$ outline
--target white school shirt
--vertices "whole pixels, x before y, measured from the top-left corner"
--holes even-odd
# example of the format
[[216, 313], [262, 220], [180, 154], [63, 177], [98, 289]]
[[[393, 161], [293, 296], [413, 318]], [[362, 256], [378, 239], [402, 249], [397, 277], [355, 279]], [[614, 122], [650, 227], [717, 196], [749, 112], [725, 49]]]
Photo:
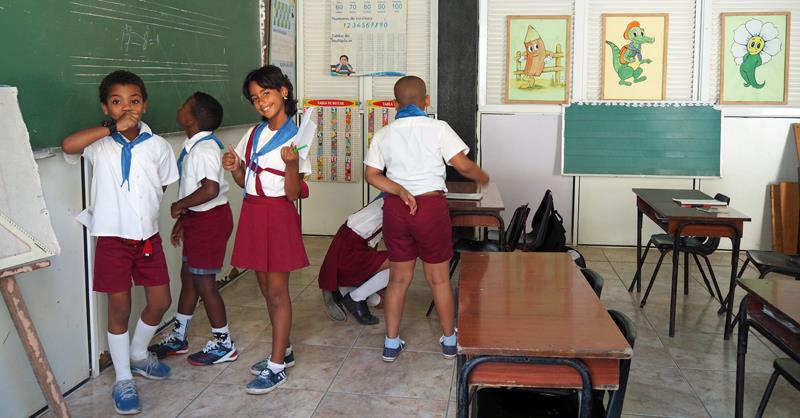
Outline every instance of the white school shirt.
[[224, 170], [221, 163], [221, 150], [214, 140], [197, 141], [213, 133], [209, 131], [202, 131], [185, 140], [183, 147], [188, 153], [184, 158], [179, 188], [178, 198], [181, 199], [195, 192], [201, 185], [201, 180], [206, 179], [219, 183], [219, 192], [216, 197], [202, 204], [188, 208], [195, 212], [203, 212], [228, 202], [226, 195], [229, 187], [224, 177]]
[[[360, 210], [348, 216], [346, 223], [348, 227], [365, 240], [373, 236], [376, 232], [382, 228], [383, 212], [382, 214], [383, 198], [379, 198], [374, 201]], [[367, 243], [371, 247], [375, 247], [381, 239], [382, 233], [378, 233]]]
[[[146, 239], [158, 232], [159, 207], [163, 194], [162, 187], [170, 184], [178, 180], [177, 164], [173, 151], [165, 139], [155, 134], [147, 140], [132, 147], [132, 154], [129, 181], [122, 185], [121, 153], [122, 147], [109, 136], [103, 138], [93, 143], [84, 149], [82, 155], [94, 167], [91, 185], [91, 205], [75, 218], [86, 227], [92, 236], [110, 236], [136, 240]], [[63, 154], [68, 163], [76, 164], [80, 159], [80, 155]], [[152, 133], [148, 125], [141, 122], [140, 132]]]
[[469, 153], [469, 148], [446, 122], [422, 116], [415, 116], [398, 119], [375, 133], [364, 163], [379, 170], [387, 169], [386, 177], [399, 184], [414, 196], [433, 191], [446, 191], [445, 182], [446, 171], [445, 164], [450, 164], [449, 160], [461, 152], [465, 154]]
[[[284, 177], [263, 170], [259, 175], [264, 195], [270, 197], [274, 197], [285, 196], [284, 181]], [[294, 142], [293, 138], [279, 147], [262, 156], [258, 160], [258, 165], [262, 168], [270, 168], [285, 172], [286, 167], [281, 157], [280, 149]], [[245, 159], [249, 137], [255, 126], [246, 132], [242, 139], [234, 150], [246, 166], [248, 161]], [[256, 174], [245, 167], [245, 177], [247, 180], [245, 187], [246, 193], [252, 195], [259, 195], [256, 191]], [[256, 150], [261, 149], [272, 137], [277, 131], [270, 130], [269, 127], [265, 127], [262, 131], [258, 138], [253, 138], [256, 143]], [[311, 165], [309, 161], [301, 158], [299, 161], [299, 173], [304, 174], [311, 173]]]

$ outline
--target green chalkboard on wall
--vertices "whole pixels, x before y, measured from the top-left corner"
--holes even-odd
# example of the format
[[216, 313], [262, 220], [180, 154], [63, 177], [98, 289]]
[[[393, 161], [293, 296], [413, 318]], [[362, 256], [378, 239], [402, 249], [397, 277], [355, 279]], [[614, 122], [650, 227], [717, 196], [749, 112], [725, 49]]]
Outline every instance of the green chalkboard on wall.
[[720, 155], [721, 111], [710, 105], [691, 103], [594, 103], [575, 103], [566, 108], [564, 113], [563, 136], [562, 173], [568, 175], [635, 175], [695, 177], [719, 177], [721, 173]]
[[156, 133], [180, 130], [174, 119], [177, 107], [194, 91], [201, 90], [215, 96], [224, 106], [224, 126], [258, 121], [258, 117], [241, 94], [241, 83], [247, 71], [261, 65], [259, 0], [237, 0], [231, 3], [208, 0], [181, 1], [177, 0], [0, 0], [0, 42], [3, 58], [0, 67], [0, 83], [17, 87], [22, 111], [34, 148], [57, 147], [66, 133], [99, 123], [102, 119], [97, 90], [100, 81], [108, 72], [125, 68], [143, 77], [149, 94], [148, 112], [142, 117]]

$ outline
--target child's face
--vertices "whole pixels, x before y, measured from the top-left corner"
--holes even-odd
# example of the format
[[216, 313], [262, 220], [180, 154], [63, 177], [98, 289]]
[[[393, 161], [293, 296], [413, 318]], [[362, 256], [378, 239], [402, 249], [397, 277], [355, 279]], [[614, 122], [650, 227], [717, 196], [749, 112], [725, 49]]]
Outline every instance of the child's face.
[[179, 125], [185, 129], [191, 126], [195, 121], [193, 116], [191, 112], [194, 105], [194, 97], [190, 97], [178, 108], [176, 120]]
[[102, 112], [115, 120], [119, 120], [125, 113], [130, 112], [139, 120], [142, 114], [146, 111], [147, 103], [143, 98], [139, 87], [133, 84], [115, 84], [110, 87], [108, 97], [105, 103], [101, 103]]
[[348, 59], [345, 57], [340, 57], [340, 64], [343, 65], [347, 65], [348, 63]]
[[267, 119], [271, 119], [280, 113], [285, 112], [285, 107], [284, 96], [288, 95], [288, 90], [284, 87], [277, 89], [272, 89], [261, 87], [257, 82], [251, 82], [248, 87], [251, 101], [255, 109], [259, 114]]

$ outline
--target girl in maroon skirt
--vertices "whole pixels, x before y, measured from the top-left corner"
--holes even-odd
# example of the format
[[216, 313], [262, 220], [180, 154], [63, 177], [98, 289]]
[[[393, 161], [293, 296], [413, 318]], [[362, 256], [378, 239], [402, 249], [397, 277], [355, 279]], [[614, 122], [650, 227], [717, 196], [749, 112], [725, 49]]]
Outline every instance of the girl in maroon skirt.
[[242, 207], [232, 255], [232, 264], [237, 267], [255, 270], [272, 326], [272, 349], [265, 359], [253, 365], [250, 370], [257, 377], [247, 385], [246, 392], [252, 394], [266, 394], [287, 380], [284, 368], [294, 366], [294, 359], [289, 342], [292, 313], [288, 287], [289, 273], [309, 265], [301, 234], [300, 220], [293, 202], [307, 194], [307, 188], [302, 180], [303, 175], [311, 172], [310, 162], [300, 158], [292, 143], [298, 129], [291, 117], [297, 113], [297, 104], [291, 83], [278, 67], [268, 65], [249, 72], [243, 84], [243, 93], [262, 117], [262, 122], [248, 131], [235, 149], [229, 146], [223, 157], [223, 166], [230, 171], [236, 183], [246, 191]]

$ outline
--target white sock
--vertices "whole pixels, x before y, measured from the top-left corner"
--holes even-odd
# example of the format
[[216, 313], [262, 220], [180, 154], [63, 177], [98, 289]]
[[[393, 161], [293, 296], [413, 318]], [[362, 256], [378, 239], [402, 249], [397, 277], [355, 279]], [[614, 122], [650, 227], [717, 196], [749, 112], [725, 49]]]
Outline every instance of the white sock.
[[282, 364], [273, 363], [270, 359], [268, 362], [268, 367], [272, 372], [276, 374], [279, 373], [285, 369], [285, 363], [280, 363]]
[[192, 315], [185, 315], [178, 312], [176, 315], [176, 326], [173, 332], [177, 336], [182, 340], [186, 339], [186, 335], [188, 331], [188, 327], [190, 322], [192, 318]]
[[341, 296], [345, 296], [352, 291], [356, 289], [356, 287], [341, 286], [338, 288]]
[[390, 270], [386, 269], [377, 273], [356, 289], [350, 292], [350, 297], [355, 301], [362, 301], [371, 295], [384, 288], [388, 285]]
[[130, 344], [130, 358], [135, 361], [142, 360], [147, 357], [147, 348], [158, 327], [149, 325], [143, 322], [141, 318], [139, 318], [135, 329], [133, 338]]
[[220, 328], [211, 328], [212, 334], [216, 340], [220, 342], [224, 345], [229, 348], [232, 346], [232, 341], [230, 337], [229, 328], [228, 324], [227, 324]]
[[368, 297], [367, 298], [367, 305], [371, 307], [374, 307], [381, 303], [381, 297], [378, 293], [374, 293]]
[[116, 381], [131, 379], [133, 378], [130, 367], [130, 357], [129, 353], [130, 347], [129, 335], [127, 331], [122, 334], [113, 334], [109, 332], [107, 334], [107, 339], [110, 353], [115, 371]]

